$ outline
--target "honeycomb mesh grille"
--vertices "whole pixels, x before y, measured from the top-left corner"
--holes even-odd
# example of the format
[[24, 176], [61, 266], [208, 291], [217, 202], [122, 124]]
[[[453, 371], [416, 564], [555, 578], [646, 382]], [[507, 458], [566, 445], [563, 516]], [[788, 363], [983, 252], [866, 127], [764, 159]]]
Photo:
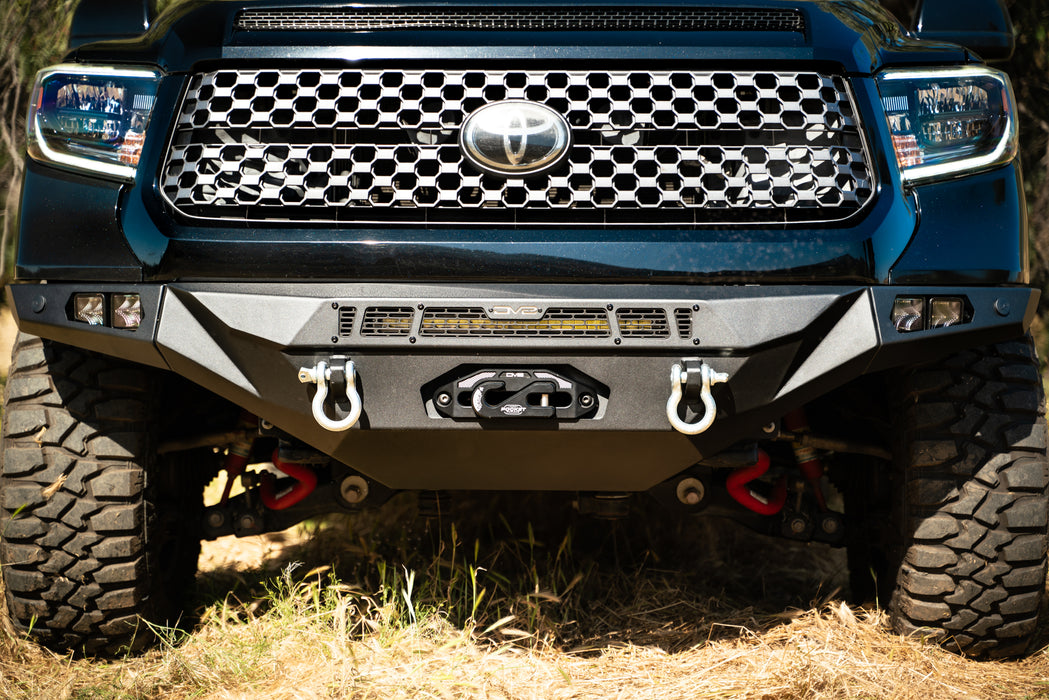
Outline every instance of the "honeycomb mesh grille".
[[520, 337], [561, 338], [608, 337], [611, 333], [607, 313], [601, 308], [550, 308], [538, 319], [492, 319], [479, 307], [433, 307], [425, 309], [421, 327], [421, 336], [463, 337]]
[[338, 317], [338, 335], [344, 337], [352, 335], [355, 320], [356, 320], [356, 307], [340, 307]]
[[361, 334], [365, 336], [410, 336], [414, 318], [414, 310], [410, 307], [368, 307], [365, 312], [362, 323]]
[[651, 337], [662, 338], [669, 337], [670, 333], [666, 312], [661, 309], [619, 309], [616, 314], [620, 335], [624, 337]]
[[309, 31], [447, 30], [512, 31], [634, 31], [657, 30], [698, 31], [804, 31], [804, 20], [800, 12], [791, 9], [757, 8], [602, 7], [565, 9], [548, 7], [526, 8], [505, 8], [487, 11], [475, 8], [378, 8], [354, 7], [329, 9], [321, 8], [244, 10], [237, 16], [236, 27], [243, 30]]
[[[176, 132], [161, 174], [161, 192], [166, 201], [185, 216], [210, 220], [385, 223], [634, 226], [641, 224], [686, 226], [713, 223], [843, 221], [871, 199], [873, 187], [848, 88], [841, 77], [812, 72], [388, 69], [301, 70], [220, 70], [193, 76], [178, 116]], [[458, 143], [459, 126], [479, 106], [500, 100], [532, 100], [561, 112], [571, 126], [572, 144], [567, 158], [551, 170], [527, 177], [483, 174], [465, 160]]]

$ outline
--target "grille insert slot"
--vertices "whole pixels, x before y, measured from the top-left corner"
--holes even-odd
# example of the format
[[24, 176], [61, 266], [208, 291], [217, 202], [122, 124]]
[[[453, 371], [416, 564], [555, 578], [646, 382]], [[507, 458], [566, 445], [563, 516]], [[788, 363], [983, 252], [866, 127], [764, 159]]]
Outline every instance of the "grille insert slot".
[[663, 309], [620, 309], [615, 312], [620, 335], [624, 337], [653, 338], [666, 338], [671, 336], [666, 313]]
[[415, 311], [410, 307], [367, 307], [362, 322], [361, 334], [365, 336], [406, 336], [410, 335], [414, 320]]

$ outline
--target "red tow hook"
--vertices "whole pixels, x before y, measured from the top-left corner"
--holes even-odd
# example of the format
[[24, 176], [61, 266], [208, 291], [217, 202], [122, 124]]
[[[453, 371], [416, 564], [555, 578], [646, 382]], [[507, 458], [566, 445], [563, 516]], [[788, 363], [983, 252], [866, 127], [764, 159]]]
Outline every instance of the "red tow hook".
[[294, 479], [298, 482], [280, 496], [275, 495], [276, 477], [271, 473], [262, 474], [259, 490], [260, 498], [266, 507], [273, 510], [281, 510], [286, 509], [300, 502], [315, 490], [317, 483], [317, 477], [314, 471], [308, 467], [297, 463], [281, 461], [279, 457], [279, 450], [274, 450], [272, 461], [276, 468]]
[[758, 450], [758, 461], [752, 466], [742, 468], [732, 473], [727, 480], [727, 489], [731, 497], [739, 503], [750, 510], [761, 515], [774, 515], [780, 512], [786, 500], [787, 495], [786, 482], [785, 478], [781, 479], [775, 486], [771, 499], [766, 499], [748, 488], [748, 484], [764, 475], [770, 467], [770, 457], [762, 450]]

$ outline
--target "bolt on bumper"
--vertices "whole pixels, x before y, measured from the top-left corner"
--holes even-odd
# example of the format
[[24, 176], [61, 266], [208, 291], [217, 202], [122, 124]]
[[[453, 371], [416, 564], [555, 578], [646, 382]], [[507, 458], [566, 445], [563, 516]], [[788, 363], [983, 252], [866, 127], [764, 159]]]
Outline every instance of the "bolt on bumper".
[[[167, 369], [200, 385], [388, 487], [426, 489], [540, 489], [641, 491], [742, 440], [762, 439], [764, 426], [793, 409], [866, 373], [927, 360], [963, 348], [1019, 337], [1028, 329], [1039, 292], [1019, 287], [803, 286], [683, 286], [593, 285], [570, 289], [538, 285], [475, 286], [307, 283], [107, 284], [13, 284], [9, 290], [21, 330], [60, 342]], [[658, 308], [667, 318], [665, 337], [650, 338], [614, 335], [569, 337], [437, 337], [423, 332], [423, 308], [490, 307], [509, 302], [548, 307], [609, 307], [607, 328], [613, 328], [619, 309]], [[452, 414], [436, 400], [447, 383], [486, 367], [546, 369], [559, 376], [593, 379], [593, 405], [569, 418], [489, 420]], [[966, 324], [902, 334], [892, 325], [891, 308], [897, 295], [965, 295], [973, 311]], [[135, 331], [82, 324], [69, 317], [69, 299], [85, 291], [142, 294], [143, 322]], [[404, 335], [365, 334], [362, 319], [371, 306], [408, 309]], [[709, 404], [703, 397], [702, 369], [686, 367], [690, 357], [701, 357], [711, 375]], [[344, 335], [339, 332], [340, 312], [349, 306], [358, 309], [355, 323]], [[680, 375], [667, 387], [667, 372], [680, 364]], [[689, 324], [676, 325], [674, 311], [682, 309]]]

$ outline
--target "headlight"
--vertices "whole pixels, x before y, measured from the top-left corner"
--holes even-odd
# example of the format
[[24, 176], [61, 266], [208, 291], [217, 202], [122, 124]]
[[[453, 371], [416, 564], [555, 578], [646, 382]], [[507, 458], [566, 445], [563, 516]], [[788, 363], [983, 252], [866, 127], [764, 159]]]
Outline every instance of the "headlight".
[[134, 179], [155, 100], [160, 74], [155, 71], [65, 64], [45, 69], [37, 75], [27, 126], [27, 145], [30, 156], [39, 161], [128, 180]]
[[883, 72], [877, 80], [883, 106], [888, 120], [896, 155], [904, 180], [912, 182], [933, 179], [1005, 164], [1014, 157], [1017, 149], [1016, 119], [1011, 87], [1006, 75], [1000, 71], [983, 67], [959, 67], [944, 69], [896, 70]]

